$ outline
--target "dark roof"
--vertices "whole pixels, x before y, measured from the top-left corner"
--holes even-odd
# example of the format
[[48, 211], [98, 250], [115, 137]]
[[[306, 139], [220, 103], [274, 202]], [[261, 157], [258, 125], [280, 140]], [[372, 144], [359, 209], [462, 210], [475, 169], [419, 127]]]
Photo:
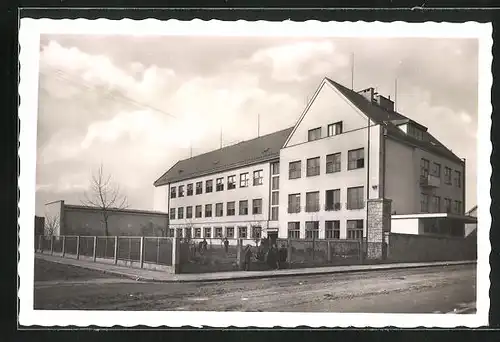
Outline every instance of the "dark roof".
[[409, 122], [413, 122], [419, 126], [424, 127], [404, 115], [395, 111], [391, 111], [370, 102], [366, 98], [354, 91], [328, 78], [325, 79], [338, 90], [360, 110], [372, 120], [378, 124], [386, 125], [388, 136], [410, 145], [415, 146], [457, 162], [462, 164], [463, 160], [456, 155], [429, 133], [427, 133], [428, 140], [423, 141], [415, 138], [402, 131], [397, 125]]
[[[165, 212], [147, 210], [131, 209], [108, 208], [109, 211], [114, 212], [133, 214], [154, 215], [164, 216], [168, 216], [168, 213], [163, 213]], [[93, 210], [98, 211], [102, 210], [101, 208], [97, 207], [90, 206], [80, 205], [65, 204], [64, 206], [66, 209], [87, 210]]]
[[157, 180], [154, 182], [154, 186], [159, 186], [174, 182], [177, 182], [214, 173], [219, 172], [254, 164], [260, 163], [279, 158], [279, 153], [281, 148], [291, 132], [293, 127], [276, 132], [246, 141], [245, 141], [187, 159], [179, 161]]
[[476, 214], [477, 216], [477, 210], [478, 206], [476, 204], [475, 206], [471, 208], [467, 213], [466, 211], [466, 215], [470, 216], [471, 215]]

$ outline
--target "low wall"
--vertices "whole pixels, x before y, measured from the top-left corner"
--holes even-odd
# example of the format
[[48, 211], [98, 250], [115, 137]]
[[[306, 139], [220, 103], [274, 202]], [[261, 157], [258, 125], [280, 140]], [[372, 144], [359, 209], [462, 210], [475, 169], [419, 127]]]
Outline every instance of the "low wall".
[[446, 237], [408, 234], [390, 233], [387, 236], [388, 247], [387, 250], [387, 260], [395, 262], [413, 262], [436, 261], [471, 260], [477, 259], [477, 240], [473, 239], [467, 239], [455, 237]]

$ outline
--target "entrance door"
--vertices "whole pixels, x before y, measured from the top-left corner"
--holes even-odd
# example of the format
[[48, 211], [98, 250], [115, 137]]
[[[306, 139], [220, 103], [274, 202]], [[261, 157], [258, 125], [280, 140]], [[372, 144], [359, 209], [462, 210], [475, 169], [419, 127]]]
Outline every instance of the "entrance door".
[[278, 233], [276, 232], [268, 232], [268, 236], [271, 244], [272, 245], [276, 244], [276, 241], [278, 237]]

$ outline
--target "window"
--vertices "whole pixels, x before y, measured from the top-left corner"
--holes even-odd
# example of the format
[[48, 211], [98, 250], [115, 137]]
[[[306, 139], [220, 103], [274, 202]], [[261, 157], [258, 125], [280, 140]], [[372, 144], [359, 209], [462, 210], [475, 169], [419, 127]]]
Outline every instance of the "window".
[[337, 135], [342, 133], [342, 122], [336, 122], [338, 123], [330, 124], [328, 126], [327, 132], [328, 136], [330, 136]]
[[440, 208], [440, 202], [441, 198], [438, 196], [433, 196], [432, 199], [432, 212], [437, 213], [439, 213], [441, 209]]
[[278, 190], [279, 188], [279, 176], [273, 176], [272, 179], [272, 190]]
[[431, 171], [431, 175], [435, 177], [440, 178], [441, 176], [441, 165], [439, 163], [435, 163], [434, 161]]
[[454, 177], [455, 185], [459, 188], [461, 188], [461, 172], [459, 171], [455, 171], [455, 179]]
[[171, 186], [170, 193], [170, 198], [176, 198], [176, 188], [174, 185], [172, 188]]
[[319, 191], [315, 192], [310, 192], [306, 193], [306, 212], [315, 212], [319, 211]]
[[234, 175], [230, 176], [228, 176], [228, 190], [235, 189], [236, 187], [236, 176]]
[[355, 187], [351, 188], [347, 188], [347, 209], [350, 210], [356, 209], [360, 209], [364, 208], [364, 202], [363, 197], [364, 191], [364, 187]]
[[409, 124], [408, 127], [408, 134], [419, 140], [423, 140], [423, 138], [424, 134], [422, 130], [419, 129], [413, 125]]
[[193, 207], [191, 206], [187, 206], [186, 209], [186, 217], [187, 219], [192, 218], [193, 212]]
[[331, 173], [340, 172], [341, 170], [341, 153], [334, 153], [336, 154], [331, 154], [326, 156], [326, 173]]
[[429, 195], [427, 194], [422, 193], [421, 196], [421, 212], [425, 213], [429, 211]]
[[190, 228], [185, 228], [184, 231], [184, 237], [187, 238], [191, 238], [192, 229]]
[[223, 191], [224, 189], [224, 187], [223, 178], [217, 178], [216, 181], [216, 191]]
[[306, 238], [312, 239], [311, 238], [315, 239], [319, 238], [319, 221], [306, 221]]
[[451, 168], [447, 167], [445, 167], [444, 172], [444, 178], [445, 184], [449, 184], [449, 185], [453, 184], [451, 182]]
[[312, 129], [308, 131], [308, 141], [312, 141], [317, 140], [321, 138], [321, 127], [317, 127], [319, 128]]
[[175, 212], [176, 214], [175, 208], [171, 208], [170, 211], [170, 217], [168, 217], [172, 220], [175, 219], [175, 215], [176, 217]]
[[179, 209], [178, 207], [178, 219], [183, 219], [184, 213], [184, 208], [180, 207]]
[[201, 218], [202, 216], [202, 205], [196, 205], [195, 210], [195, 217], [197, 218]]
[[420, 167], [420, 176], [423, 177], [427, 177], [429, 173], [429, 160], [425, 159], [426, 158], [421, 158]]
[[226, 237], [229, 238], [234, 238], [234, 227], [226, 227]]
[[447, 213], [451, 213], [452, 212], [451, 207], [452, 202], [450, 198], [445, 198], [444, 200], [444, 204], [445, 210]]
[[223, 236], [222, 231], [222, 227], [215, 227], [215, 236], [213, 237], [218, 238], [222, 238]]
[[347, 239], [355, 240], [364, 238], [363, 237], [363, 220], [347, 220]]
[[173, 228], [169, 228], [168, 231], [168, 237], [174, 237], [174, 230]]
[[325, 196], [325, 210], [328, 211], [336, 210], [340, 210], [341, 206], [340, 201], [340, 189], [336, 189], [332, 190], [327, 190]]
[[205, 227], [204, 230], [204, 237], [207, 238], [211, 238], [211, 227]]
[[196, 185], [196, 195], [202, 194], [203, 188], [202, 182], [200, 181], [201, 182], [197, 182]]
[[213, 180], [207, 180], [205, 183], [205, 192], [207, 193], [211, 193], [213, 190]]
[[300, 211], [300, 194], [290, 194], [288, 197], [288, 213], [299, 213]]
[[340, 221], [336, 220], [332, 221], [325, 221], [325, 238], [328, 239], [340, 239]]
[[235, 202], [233, 201], [229, 202], [227, 202], [227, 216], [234, 216], [235, 214]]
[[460, 214], [462, 214], [462, 205], [461, 201], [454, 201], [455, 206], [454, 210], [455, 208], [455, 213]]
[[248, 238], [247, 237], [247, 227], [245, 226], [242, 226], [238, 227], [238, 237], [244, 239]]
[[223, 203], [216, 203], [216, 217], [222, 217], [223, 215]]
[[300, 237], [300, 222], [288, 222], [288, 237], [294, 239], [299, 239]]
[[201, 228], [195, 228], [194, 231], [194, 237], [197, 238], [201, 238]]
[[271, 220], [274, 221], [278, 221], [279, 215], [279, 207], [272, 207], [271, 210]]
[[185, 186], [182, 185], [178, 186], [178, 197], [184, 197], [184, 187]]
[[247, 173], [243, 173], [241, 174], [240, 175], [240, 187], [248, 187], [249, 179], [249, 174]]
[[262, 185], [263, 183], [263, 170], [258, 170], [253, 172], [253, 184], [254, 186], [258, 185]]
[[192, 184], [187, 184], [187, 196], [192, 196], [193, 194], [193, 184], [191, 183]]
[[254, 215], [257, 214], [262, 214], [262, 199], [254, 199], [253, 202], [253, 208], [252, 212]]
[[248, 215], [248, 200], [242, 200], [240, 201], [239, 202], [239, 215]]
[[319, 175], [320, 173], [320, 158], [318, 157], [313, 158], [307, 159], [307, 166], [306, 175], [307, 177]]
[[280, 166], [279, 162], [276, 162], [271, 164], [271, 174], [274, 175], [279, 175], [280, 171], [280, 169], [279, 171]]
[[358, 169], [364, 167], [364, 148], [359, 148], [361, 149], [352, 150], [348, 151], [348, 170]]
[[272, 191], [271, 200], [271, 205], [279, 205], [279, 192], [275, 191], [273, 193]]
[[181, 228], [177, 228], [176, 230], [177, 236], [178, 238], [182, 238], [183, 236], [182, 231], [184, 230]]
[[212, 217], [212, 204], [206, 204], [205, 207], [205, 217]]
[[252, 239], [260, 239], [261, 237], [261, 232], [262, 230], [260, 226], [252, 226], [251, 234]]
[[296, 179], [301, 177], [301, 161], [296, 161], [294, 162], [290, 162], [289, 165], [289, 179]]

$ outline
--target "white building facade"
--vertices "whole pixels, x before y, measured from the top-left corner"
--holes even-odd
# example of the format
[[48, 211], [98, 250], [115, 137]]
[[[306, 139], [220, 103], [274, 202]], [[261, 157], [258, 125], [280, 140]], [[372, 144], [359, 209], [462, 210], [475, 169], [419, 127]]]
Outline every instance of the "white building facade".
[[[294, 127], [240, 144], [246, 144], [243, 149], [237, 145], [192, 158], [204, 159], [203, 163], [184, 161], [179, 162], [156, 182], [155, 209], [169, 211], [171, 228], [181, 228], [198, 237], [242, 237], [237, 228], [247, 226], [246, 236], [257, 236], [251, 229], [256, 226], [262, 236], [271, 234], [280, 238], [359, 239], [367, 236], [368, 218], [367, 203], [372, 200], [390, 199], [395, 232], [413, 234], [463, 235], [465, 198], [465, 163], [430, 134], [425, 127], [394, 111], [394, 103], [389, 99], [375, 93], [373, 87], [356, 93], [325, 77]], [[219, 169], [208, 167], [226, 154], [231, 161], [223, 163]], [[240, 201], [247, 202], [249, 215], [238, 215]], [[268, 158], [259, 163], [260, 149], [272, 149]], [[192, 168], [186, 176], [178, 176], [180, 162], [183, 168]], [[249, 186], [240, 186], [242, 174], [248, 175]], [[205, 216], [206, 205], [212, 205], [212, 216]], [[213, 191], [206, 193], [206, 181], [213, 183]], [[216, 191], [217, 182], [222, 182], [224, 190]], [[256, 172], [260, 180], [253, 186]], [[179, 186], [185, 194], [179, 198]], [[188, 186], [194, 194], [186, 195]], [[255, 199], [258, 207], [253, 215]], [[201, 185], [202, 193], [195, 194]], [[222, 214], [214, 215], [222, 207]], [[239, 150], [245, 150], [239, 158]], [[236, 163], [242, 167], [230, 167]], [[197, 172], [203, 175], [189, 176]]]

